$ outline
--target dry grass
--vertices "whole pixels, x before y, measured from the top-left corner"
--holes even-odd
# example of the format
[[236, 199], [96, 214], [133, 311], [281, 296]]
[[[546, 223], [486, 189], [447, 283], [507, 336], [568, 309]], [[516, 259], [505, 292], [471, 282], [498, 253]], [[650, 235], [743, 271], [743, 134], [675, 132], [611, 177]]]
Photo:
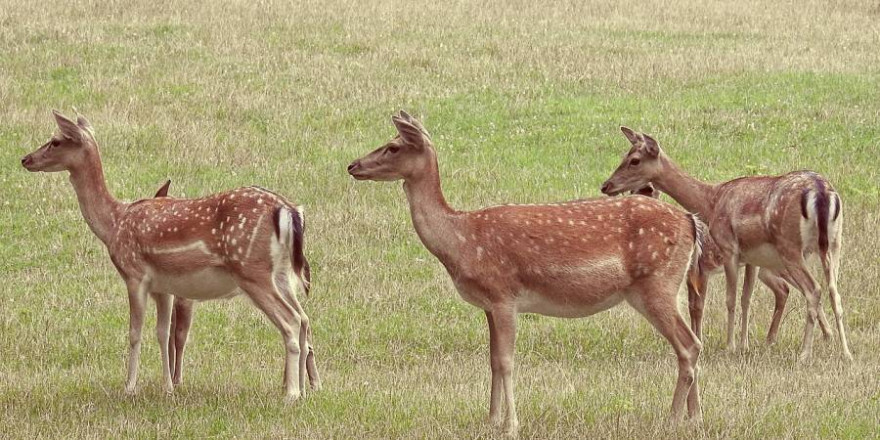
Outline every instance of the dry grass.
[[[880, 10], [875, 1], [731, 2], [691, 1], [496, 2], [241, 2], [32, 2], [5, 0], [0, 7], [0, 160], [0, 432], [7, 437], [138, 437], [467, 438], [496, 436], [483, 422], [488, 410], [487, 336], [482, 313], [458, 299], [443, 269], [417, 241], [399, 185], [353, 183], [344, 172], [347, 163], [390, 137], [389, 115], [402, 107], [423, 115], [439, 149], [447, 199], [463, 210], [496, 203], [561, 200], [594, 195], [627, 145], [616, 129], [621, 123], [656, 135], [672, 156], [697, 175], [712, 180], [810, 167], [829, 176], [843, 195], [847, 212], [841, 289], [856, 363], [840, 365], [836, 343], [818, 343], [811, 364], [794, 362], [803, 322], [803, 298], [794, 295], [776, 347], [762, 344], [773, 302], [763, 289], [755, 295], [753, 349], [745, 355], [723, 353], [721, 284], [712, 284], [702, 371], [705, 423], [669, 427], [666, 422], [675, 372], [672, 352], [643, 320], [623, 307], [589, 319], [569, 321], [529, 315], [520, 319], [517, 377], [522, 437], [876, 438], [880, 421], [880, 330], [877, 143], [880, 108]], [[172, 194], [193, 196], [253, 183], [272, 188], [305, 205], [309, 224], [307, 249], [316, 283], [306, 306], [313, 320], [326, 389], [291, 407], [281, 403], [282, 348], [276, 331], [243, 300], [199, 306], [183, 385], [172, 398], [160, 393], [157, 348], [151, 337], [145, 343], [139, 396], [130, 399], [122, 394], [128, 313], [123, 287], [99, 242], [87, 230], [64, 175], [28, 175], [18, 165], [19, 156], [41, 144], [51, 129], [50, 108], [86, 113], [97, 130], [112, 191], [123, 200], [148, 196], [167, 178], [173, 179]]]

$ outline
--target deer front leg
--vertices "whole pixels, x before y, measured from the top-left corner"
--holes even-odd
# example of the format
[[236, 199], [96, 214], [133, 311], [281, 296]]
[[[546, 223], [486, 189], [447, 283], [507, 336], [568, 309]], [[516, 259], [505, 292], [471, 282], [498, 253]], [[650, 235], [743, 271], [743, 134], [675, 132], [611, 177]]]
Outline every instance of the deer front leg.
[[492, 313], [492, 319], [495, 328], [497, 348], [493, 354], [495, 358], [494, 362], [497, 367], [497, 372], [493, 372], [493, 388], [497, 387], [495, 376], [501, 376], [500, 386], [503, 390], [504, 399], [506, 406], [505, 431], [510, 436], [517, 436], [519, 424], [516, 410], [514, 392], [514, 379], [513, 375], [514, 365], [516, 322], [516, 313], [514, 307], [505, 305], [494, 309]]
[[162, 367], [163, 389], [168, 394], [173, 393], [173, 387], [169, 351], [169, 339], [171, 323], [172, 305], [173, 296], [160, 293], [152, 293], [156, 304], [157, 315], [156, 328], [156, 335], [160, 349]]
[[752, 265], [746, 265], [741, 298], [741, 320], [740, 343], [740, 347], [742, 351], [748, 351], [749, 347], [749, 316], [750, 302], [756, 279], [756, 268]]
[[780, 277], [772, 271], [767, 269], [762, 268], [758, 273], [758, 278], [773, 292], [775, 299], [775, 303], [773, 315], [767, 337], [767, 343], [773, 345], [776, 341], [780, 323], [785, 309], [790, 290], [786, 282]]
[[701, 342], [703, 337], [702, 328], [702, 320], [708, 282], [706, 274], [689, 274], [687, 285], [688, 293], [689, 311], [691, 322], [691, 329]]
[[313, 347], [311, 326], [309, 325], [305, 330], [307, 333], [307, 357], [306, 366], [310, 384], [312, 390], [317, 391], [322, 390], [322, 384], [316, 365], [316, 356]]
[[497, 354], [498, 348], [497, 333], [491, 311], [485, 311], [489, 330], [489, 338], [491, 377], [490, 406], [489, 409], [489, 421], [493, 426], [500, 427], [503, 422], [501, 412], [501, 399], [503, 392], [503, 381], [500, 370], [499, 358]]
[[141, 335], [143, 324], [144, 313], [146, 294], [146, 283], [144, 280], [132, 281], [127, 282], [129, 298], [130, 314], [129, 337], [129, 352], [127, 381], [125, 387], [126, 394], [134, 394], [136, 390], [137, 378], [140, 354], [141, 342]]
[[171, 333], [169, 337], [169, 354], [173, 385], [179, 385], [182, 381], [182, 367], [183, 357], [187, 340], [193, 317], [193, 301], [179, 297], [175, 297], [172, 313], [171, 324]]
[[737, 262], [732, 259], [724, 263], [724, 269], [726, 281], [726, 294], [727, 320], [726, 347], [728, 351], [735, 351], [736, 347], [736, 343], [734, 338], [735, 324], [736, 294], [736, 286], [738, 279], [739, 268]]

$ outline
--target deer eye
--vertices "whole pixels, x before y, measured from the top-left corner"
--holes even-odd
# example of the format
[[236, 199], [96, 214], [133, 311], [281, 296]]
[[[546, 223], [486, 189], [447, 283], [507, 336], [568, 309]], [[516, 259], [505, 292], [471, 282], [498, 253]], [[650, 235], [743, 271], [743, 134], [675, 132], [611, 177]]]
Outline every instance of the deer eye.
[[395, 154], [400, 151], [400, 147], [396, 146], [389, 146], [387, 150], [390, 154]]
[[639, 165], [640, 161], [640, 159], [636, 158], [631, 159], [629, 166], [635, 166]]

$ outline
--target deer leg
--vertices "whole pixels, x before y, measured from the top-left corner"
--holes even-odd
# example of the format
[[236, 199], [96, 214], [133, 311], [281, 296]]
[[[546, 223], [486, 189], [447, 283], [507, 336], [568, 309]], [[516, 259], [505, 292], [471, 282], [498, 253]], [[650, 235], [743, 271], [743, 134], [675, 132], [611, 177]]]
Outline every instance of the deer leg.
[[775, 299], [775, 303], [773, 315], [767, 337], [768, 344], [772, 344], [776, 343], [780, 323], [785, 309], [789, 293], [789, 288], [785, 281], [771, 270], [762, 268], [758, 273], [759, 280], [769, 288], [773, 292]]
[[308, 342], [307, 350], [308, 350], [306, 366], [311, 388], [312, 390], [317, 391], [322, 390], [322, 383], [316, 367], [316, 356], [313, 347], [311, 325], [307, 329], [307, 344]]
[[163, 381], [163, 390], [169, 394], [173, 392], [173, 387], [169, 353], [169, 336], [171, 323], [172, 305], [173, 296], [166, 294], [153, 292], [152, 295], [156, 303], [157, 316], [156, 327], [156, 335], [160, 349]]
[[817, 284], [806, 268], [805, 263], [801, 257], [800, 261], [786, 264], [786, 269], [782, 274], [784, 279], [803, 293], [807, 302], [806, 319], [800, 357], [801, 362], [807, 359], [811, 356], [813, 340], [813, 331], [818, 318], [819, 302], [819, 294]]
[[172, 330], [168, 345], [174, 349], [168, 351], [172, 361], [172, 384], [179, 385], [182, 381], [182, 364], [184, 351], [192, 321], [192, 314], [194, 302], [185, 298], [175, 297], [172, 313]]
[[295, 385], [294, 366], [298, 365], [298, 360], [300, 353], [300, 317], [283, 298], [281, 293], [276, 289], [273, 280], [268, 276], [261, 281], [239, 280], [238, 285], [251, 299], [255, 304], [280, 331], [286, 352], [283, 384], [287, 401], [295, 401], [301, 396], [300, 388]]
[[737, 261], [730, 261], [724, 263], [724, 269], [726, 281], [726, 294], [727, 318], [727, 329], [726, 338], [728, 352], [736, 350], [736, 343], [734, 338], [735, 324], [736, 298], [736, 286], [738, 279], [739, 269]]
[[752, 265], [746, 265], [741, 298], [741, 318], [740, 341], [740, 347], [742, 351], [748, 351], [749, 347], [749, 324], [750, 302], [756, 279], [756, 268]]
[[[492, 320], [494, 324], [497, 346], [496, 350], [491, 355], [495, 358], [492, 364], [497, 366], [497, 373], [493, 371], [493, 387], [495, 387], [495, 376], [500, 376], [506, 409], [505, 428], [508, 435], [517, 436], [519, 424], [515, 406], [513, 374], [515, 349], [516, 317], [516, 311], [512, 306], [502, 305], [492, 310]], [[490, 402], [490, 417], [491, 415], [491, 400]]]
[[707, 278], [705, 274], [697, 275], [692, 279], [688, 280], [687, 285], [689, 300], [689, 311], [691, 322], [691, 328], [699, 340], [703, 340], [702, 323], [703, 311], [706, 298], [707, 282]]
[[[299, 343], [301, 350], [299, 354], [298, 369], [298, 375], [300, 392], [304, 395], [305, 391], [306, 374], [310, 371], [307, 367], [309, 354], [311, 350], [309, 342], [310, 324], [309, 319], [298, 299], [295, 293], [295, 288], [292, 283], [293, 277], [293, 272], [288, 270], [281, 272], [275, 276], [276, 287], [282, 294], [282, 298], [293, 310], [295, 314], [299, 316], [300, 320]], [[310, 378], [310, 382], [315, 379], [320, 380], [316, 377]], [[312, 356], [314, 365], [314, 356]]]
[[129, 297], [130, 317], [129, 328], [129, 352], [127, 378], [125, 389], [126, 394], [134, 394], [136, 389], [138, 369], [140, 357], [141, 339], [141, 335], [143, 324], [147, 284], [146, 280], [127, 280], [127, 284]]
[[837, 287], [837, 280], [839, 272], [840, 244], [839, 239], [832, 242], [827, 255], [822, 261], [825, 276], [827, 281], [831, 303], [839, 335], [844, 358], [849, 361], [854, 360], [849, 348], [844, 326], [842, 302]]
[[498, 353], [498, 337], [491, 311], [485, 311], [489, 332], [490, 361], [491, 373], [491, 384], [489, 414], [489, 421], [493, 426], [500, 427], [503, 422], [501, 412], [503, 389], [503, 379], [501, 375], [499, 358]]
[[683, 418], [685, 405], [687, 405], [688, 417], [697, 420], [701, 419], [702, 415], [699, 392], [697, 381], [698, 369], [697, 362], [702, 348], [702, 344], [693, 331], [689, 328], [677, 309], [677, 286], [673, 287], [646, 289], [627, 298], [631, 305], [645, 317], [671, 345], [677, 357], [678, 365], [678, 375], [673, 396], [671, 419], [678, 420]]

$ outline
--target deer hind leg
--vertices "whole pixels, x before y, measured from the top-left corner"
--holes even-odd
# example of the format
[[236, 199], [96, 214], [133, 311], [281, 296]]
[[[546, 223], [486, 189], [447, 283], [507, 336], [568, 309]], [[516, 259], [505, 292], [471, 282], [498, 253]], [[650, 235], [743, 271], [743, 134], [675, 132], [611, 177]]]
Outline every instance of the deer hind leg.
[[301, 328], [300, 317], [287, 302], [283, 299], [282, 294], [275, 286], [269, 274], [264, 277], [260, 277], [258, 281], [243, 279], [238, 280], [239, 286], [276, 327], [281, 332], [285, 350], [284, 387], [286, 396], [289, 401], [293, 401], [299, 398], [301, 394], [300, 386], [295, 386], [294, 368], [299, 366], [298, 360], [301, 352], [300, 337]]
[[740, 342], [740, 349], [747, 352], [749, 348], [749, 325], [750, 304], [751, 298], [755, 285], [757, 271], [755, 266], [751, 265], [746, 265], [742, 291], [741, 296], [741, 317]]
[[789, 293], [789, 289], [785, 281], [771, 270], [762, 268], [758, 273], [758, 278], [773, 292], [775, 299], [775, 303], [774, 310], [769, 330], [768, 329], [767, 340], [768, 344], [773, 344], [776, 342], [779, 328], [785, 309]]
[[141, 344], [141, 334], [143, 325], [147, 286], [147, 280], [126, 280], [128, 290], [130, 311], [129, 334], [129, 353], [126, 385], [124, 390], [128, 394], [134, 394], [136, 390]]
[[305, 393], [305, 383], [307, 374], [310, 384], [313, 388], [320, 388], [321, 386], [315, 363], [314, 351], [310, 341], [311, 328], [309, 319], [297, 297], [295, 288], [292, 282], [295, 276], [292, 271], [288, 270], [279, 273], [275, 278], [276, 287], [282, 293], [282, 297], [300, 318], [299, 344], [302, 349], [299, 356], [298, 371], [299, 385], [301, 393]]
[[841, 347], [846, 360], [852, 361], [853, 357], [848, 346], [848, 342], [844, 328], [843, 311], [841, 300], [837, 286], [837, 279], [839, 274], [840, 254], [840, 243], [839, 237], [832, 242], [827, 255], [822, 260], [823, 268], [828, 287], [830, 299], [835, 318], [837, 328], [840, 338]]
[[163, 390], [169, 394], [173, 392], [172, 374], [171, 373], [169, 350], [169, 337], [171, 324], [172, 306], [173, 296], [166, 294], [153, 292], [152, 295], [156, 303], [157, 316], [156, 325], [156, 336], [160, 349], [162, 370]]
[[726, 294], [727, 318], [726, 347], [728, 351], [735, 351], [736, 347], [736, 343], [734, 338], [735, 326], [736, 298], [736, 294], [739, 271], [738, 263], [735, 261], [729, 261], [725, 263], [724, 268], [726, 283]]
[[678, 364], [678, 375], [673, 396], [671, 419], [680, 420], [684, 415], [684, 409], [686, 403], [688, 417], [697, 420], [701, 419], [702, 415], [698, 382], [698, 359], [702, 348], [702, 344], [696, 335], [686, 323], [680, 314], [677, 307], [677, 286], [666, 286], [660, 287], [646, 288], [638, 293], [627, 295], [628, 302], [646, 318], [671, 345], [676, 355]]
[[171, 322], [171, 334], [169, 338], [169, 354], [173, 385], [179, 385], [182, 381], [182, 364], [184, 351], [192, 321], [192, 313], [194, 302], [190, 300], [180, 297], [175, 297], [172, 311]]

